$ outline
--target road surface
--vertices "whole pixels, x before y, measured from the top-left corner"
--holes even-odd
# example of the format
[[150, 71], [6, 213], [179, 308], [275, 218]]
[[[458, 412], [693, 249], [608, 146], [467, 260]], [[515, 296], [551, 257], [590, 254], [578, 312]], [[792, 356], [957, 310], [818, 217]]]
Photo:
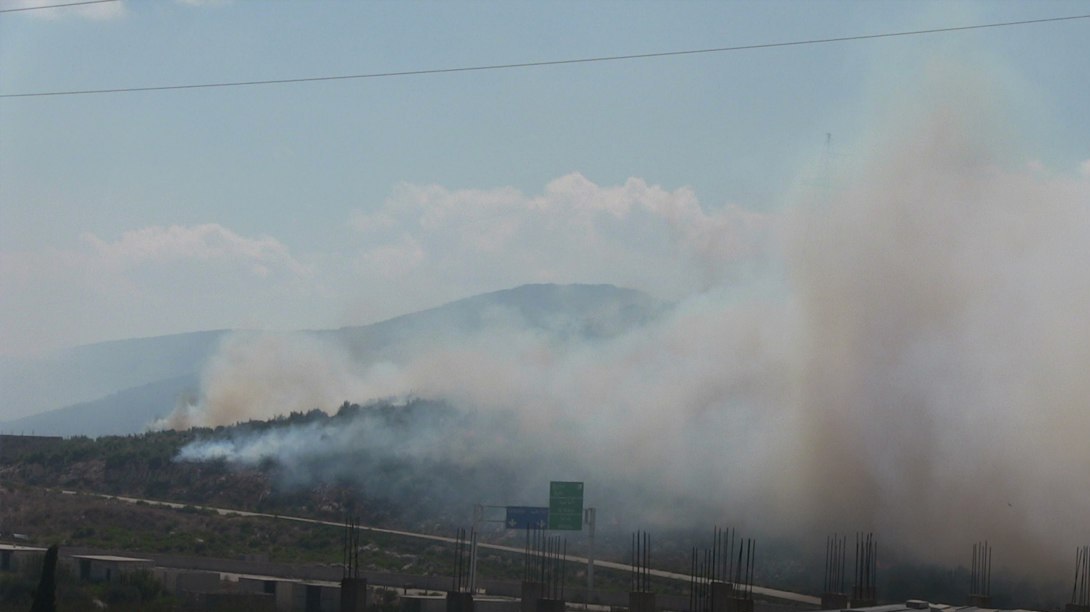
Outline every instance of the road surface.
[[[117, 500], [129, 503], [140, 503], [177, 509], [189, 507], [212, 512], [225, 516], [231, 515], [277, 519], [310, 524], [344, 527], [344, 523], [338, 522], [277, 514], [262, 513], [242, 510], [124, 496], [61, 490], [61, 494], [74, 495], [82, 495]], [[751, 590], [756, 595], [810, 605], [820, 605], [820, 598], [802, 594], [754, 585]], [[456, 538], [361, 525], [360, 530], [366, 532], [399, 536], [453, 544], [457, 543]], [[650, 569], [649, 573], [653, 576], [668, 579], [679, 580], [687, 582], [691, 580], [691, 575], [662, 570]], [[595, 559], [594, 566], [629, 572], [633, 569], [631, 565]], [[480, 542], [478, 546], [483, 548], [520, 554], [525, 552], [523, 548]], [[585, 557], [569, 556], [568, 561], [584, 564], [588, 561]]]

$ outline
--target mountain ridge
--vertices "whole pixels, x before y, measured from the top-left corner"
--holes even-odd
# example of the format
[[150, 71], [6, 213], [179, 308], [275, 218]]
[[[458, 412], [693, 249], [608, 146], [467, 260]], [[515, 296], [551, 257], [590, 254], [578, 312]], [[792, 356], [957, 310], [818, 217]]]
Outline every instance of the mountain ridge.
[[[25, 367], [5, 368], [0, 374], [0, 381], [22, 381], [21, 389], [3, 385], [4, 404], [9, 405], [39, 388], [48, 396], [70, 398], [24, 416], [0, 422], [0, 430], [53, 435], [115, 435], [142, 432], [148, 424], [165, 416], [181, 400], [198, 396], [200, 373], [225, 339], [238, 330], [207, 330], [187, 333], [106, 341], [70, 348], [61, 359], [50, 359]], [[364, 361], [403, 358], [422, 343], [459, 334], [474, 333], [501, 326], [519, 325], [558, 337], [602, 338], [615, 335], [660, 315], [666, 304], [640, 291], [606, 284], [529, 284], [478, 294], [369, 324], [328, 329], [268, 333], [305, 334], [342, 343], [356, 359]], [[62, 388], [71, 383], [75, 387], [66, 394]]]

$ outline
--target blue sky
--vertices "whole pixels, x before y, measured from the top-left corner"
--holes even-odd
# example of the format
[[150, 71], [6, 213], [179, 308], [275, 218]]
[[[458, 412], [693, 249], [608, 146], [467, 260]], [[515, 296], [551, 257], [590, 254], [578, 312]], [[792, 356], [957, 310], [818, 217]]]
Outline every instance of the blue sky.
[[[876, 119], [911, 95], [925, 67], [952, 62], [993, 86], [1011, 132], [1008, 161], [1066, 177], [1084, 176], [1089, 150], [1090, 19], [1068, 22], [877, 40], [526, 69], [250, 87], [0, 100], [0, 354], [16, 355], [103, 340], [217, 328], [316, 328], [365, 323], [477, 293], [529, 282], [611, 282], [674, 299], [724, 282], [722, 263], [752, 255], [798, 192], [822, 181], [822, 155], [847, 165], [860, 162]], [[0, 13], [0, 90], [2, 94], [322, 76], [551, 60], [791, 41], [1073, 15], [1089, 12], [1084, 2], [554, 2], [530, 3], [277, 1], [149, 2], [120, 1], [96, 6]], [[2, 9], [46, 4], [45, 0], [0, 0]]]

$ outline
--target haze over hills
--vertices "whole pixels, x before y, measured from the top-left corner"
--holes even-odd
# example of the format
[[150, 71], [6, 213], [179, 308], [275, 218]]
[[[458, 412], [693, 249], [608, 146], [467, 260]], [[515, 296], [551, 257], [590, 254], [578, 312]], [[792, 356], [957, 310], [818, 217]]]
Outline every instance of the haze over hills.
[[200, 382], [199, 375], [194, 372], [121, 390], [100, 398], [47, 411], [0, 424], [0, 429], [7, 433], [66, 436], [85, 436], [128, 435], [145, 431], [148, 424], [166, 416], [179, 402], [191, 401], [199, 389]]
[[216, 330], [162, 336], [111, 341], [79, 346], [39, 358], [0, 358], [0, 397], [5, 415], [32, 415], [70, 405], [99, 399], [123, 390], [198, 372], [201, 366], [212, 354], [227, 330]]
[[[119, 435], [142, 432], [152, 423], [168, 415], [179, 403], [194, 402], [200, 392], [201, 373], [233, 333], [229, 329], [115, 341], [76, 347], [55, 356], [33, 360], [6, 360], [0, 364], [0, 400], [14, 412], [33, 412], [28, 416], [0, 423], [0, 430], [45, 435]], [[429, 344], [467, 334], [477, 334], [494, 326], [516, 325], [555, 337], [592, 339], [612, 336], [650, 320], [664, 310], [664, 304], [641, 292], [608, 285], [570, 285], [536, 284], [474, 296], [429, 309], [368, 325], [296, 333], [335, 344], [363, 363], [406, 358]], [[341, 398], [361, 402], [369, 398]]]

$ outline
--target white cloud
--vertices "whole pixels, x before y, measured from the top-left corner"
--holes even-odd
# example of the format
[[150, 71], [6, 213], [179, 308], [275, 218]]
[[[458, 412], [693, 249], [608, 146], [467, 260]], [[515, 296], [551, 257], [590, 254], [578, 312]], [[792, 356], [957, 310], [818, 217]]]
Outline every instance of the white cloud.
[[369, 263], [375, 277], [410, 273], [405, 283], [457, 284], [464, 294], [534, 281], [577, 282], [604, 282], [644, 289], [663, 296], [676, 296], [723, 281], [737, 263], [749, 260], [760, 251], [773, 218], [734, 207], [707, 211], [687, 187], [670, 191], [635, 177], [618, 186], [599, 186], [576, 172], [551, 181], [539, 195], [528, 195], [512, 188], [450, 190], [438, 185], [399, 185], [379, 210], [368, 213], [356, 212], [349, 222], [365, 240], [360, 260]]
[[256, 275], [264, 277], [274, 270], [295, 274], [304, 274], [307, 270], [294, 259], [283, 244], [270, 237], [247, 238], [217, 224], [205, 224], [192, 226], [149, 227], [126, 232], [115, 242], [106, 242], [92, 234], [85, 233], [81, 237], [104, 262], [125, 267], [149, 263], [184, 260], [211, 261], [233, 261], [245, 266]]
[[365, 274], [372, 274], [393, 280], [409, 272], [423, 263], [426, 257], [425, 251], [419, 243], [410, 236], [404, 234], [398, 242], [385, 244], [362, 253], [358, 261], [358, 269]]
[[262, 327], [292, 326], [299, 322], [293, 315], [308, 308], [318, 310], [310, 303], [321, 288], [316, 286], [311, 269], [299, 262], [281, 242], [268, 236], [247, 237], [216, 224], [188, 226], [150, 227], [125, 232], [115, 240], [105, 240], [88, 232], [71, 248], [21, 252], [0, 252], [0, 322], [0, 344], [5, 352], [13, 354], [99, 340], [202, 329], [245, 326]]

